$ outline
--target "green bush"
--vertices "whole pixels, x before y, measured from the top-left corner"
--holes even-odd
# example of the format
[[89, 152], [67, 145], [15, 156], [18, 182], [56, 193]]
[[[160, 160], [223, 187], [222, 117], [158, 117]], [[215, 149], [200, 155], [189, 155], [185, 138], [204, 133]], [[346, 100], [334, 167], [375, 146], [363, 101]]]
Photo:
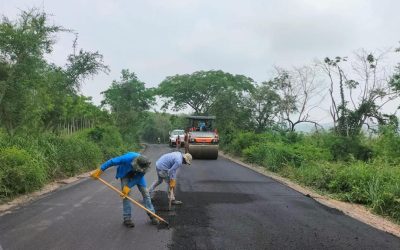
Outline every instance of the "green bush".
[[388, 127], [383, 127], [378, 137], [372, 140], [371, 144], [373, 148], [374, 154], [375, 157], [392, 165], [400, 165], [400, 134], [396, 131]]
[[[400, 197], [400, 169], [391, 167], [387, 165], [383, 165], [375, 163], [369, 164], [358, 162], [343, 169], [337, 176], [337, 181], [332, 184], [333, 191], [341, 194], [340, 196], [349, 201], [369, 205], [375, 211], [381, 214], [389, 215], [400, 221], [400, 216], [399, 211], [400, 205], [399, 201]], [[337, 190], [338, 182], [341, 187], [346, 186], [346, 188]]]
[[260, 144], [261, 143], [278, 143], [283, 141], [283, 134], [281, 134], [274, 132], [263, 133], [259, 134], [252, 132], [237, 132], [236, 130], [236, 134], [233, 136], [231, 135], [230, 144], [224, 146], [224, 149], [231, 153], [242, 156], [243, 150], [251, 146]]
[[113, 157], [127, 151], [138, 150], [138, 144], [132, 143], [128, 146], [122, 141], [120, 133], [113, 126], [108, 127], [97, 127], [93, 129], [84, 130], [69, 136], [60, 136], [50, 133], [45, 133], [35, 136], [24, 134], [19, 134], [11, 136], [0, 130], [0, 199], [11, 197], [34, 190], [40, 187], [47, 181], [74, 175], [98, 167], [100, 163], [106, 159]]
[[288, 133], [288, 136], [280, 134], [269, 134], [265, 133], [258, 136], [257, 143], [244, 147], [245, 144], [240, 144], [240, 139], [248, 138], [242, 136], [238, 138], [237, 149], [242, 149], [241, 155], [247, 160], [254, 163], [257, 163], [266, 167], [273, 171], [277, 171], [284, 166], [291, 165], [289, 166], [299, 167], [305, 164], [309, 164], [313, 162], [317, 162], [329, 160], [331, 156], [328, 150], [324, 148], [315, 146], [311, 140], [306, 140], [304, 135], [295, 135], [295, 133]]
[[354, 159], [365, 161], [368, 161], [372, 156], [372, 149], [362, 143], [360, 137], [352, 137], [334, 136], [332, 135], [326, 143], [332, 155], [333, 160], [338, 161], [350, 161]]
[[301, 183], [336, 195], [340, 198], [346, 201], [367, 205], [380, 214], [388, 215], [400, 222], [400, 170], [398, 167], [394, 168], [377, 162], [371, 163], [365, 163], [361, 161], [345, 164], [333, 163], [315, 164], [305, 165], [298, 168], [291, 168], [291, 171], [295, 172], [294, 178]]
[[15, 147], [7, 147], [5, 148], [0, 148], [0, 198], [7, 198], [35, 190], [43, 186], [46, 180], [46, 168], [44, 163], [36, 160], [30, 153], [23, 149]]
[[316, 145], [311, 142], [305, 141], [300, 142], [302, 143], [297, 143], [289, 146], [293, 148], [294, 152], [302, 158], [303, 165], [304, 164], [310, 164], [314, 162], [322, 162], [329, 161], [330, 158], [331, 160], [331, 155], [328, 149], [321, 147], [320, 147]]
[[330, 190], [329, 184], [335, 179], [335, 175], [338, 167], [334, 164], [329, 163], [313, 163], [308, 165], [304, 165], [299, 168], [293, 170], [295, 173], [295, 177], [299, 182], [304, 184], [308, 186], [314, 187], [318, 189], [326, 191]]
[[85, 171], [92, 169], [98, 165], [102, 161], [103, 157], [100, 148], [95, 143], [82, 139], [77, 136], [57, 136], [53, 134], [44, 134], [35, 140], [36, 144], [35, 147], [31, 145], [28, 150], [36, 152], [46, 162], [47, 168], [47, 174], [49, 179], [55, 179], [73, 175]]
[[303, 141], [304, 139], [304, 135], [296, 132], [288, 131], [290, 132], [281, 132], [281, 135], [280, 133], [283, 142], [286, 144], [290, 144], [299, 143]]
[[348, 201], [357, 203], [366, 204], [369, 202], [369, 185], [372, 181], [374, 176], [376, 173], [375, 169], [369, 168], [369, 166], [363, 163], [357, 162], [353, 164], [344, 165], [338, 170], [333, 181], [329, 184], [331, 192], [341, 194], [342, 198]]
[[252, 132], [240, 132], [242, 133], [238, 133], [236, 137], [232, 140], [232, 142], [228, 147], [228, 151], [235, 154], [240, 155], [242, 154], [242, 150], [246, 148], [259, 142], [260, 139], [258, 135]]
[[[85, 130], [76, 135], [80, 138], [84, 140], [88, 140], [98, 145], [102, 152], [104, 159], [107, 159], [113, 157], [122, 153], [128, 151], [128, 146], [124, 144], [123, 140], [121, 135], [116, 127], [109, 126], [107, 127], [96, 127], [92, 129]], [[131, 149], [136, 149], [138, 148], [137, 144], [133, 143], [130, 146]]]
[[57, 165], [51, 167], [54, 167], [58, 173], [68, 176], [72, 176], [78, 173], [86, 171], [94, 168], [98, 166], [101, 162], [103, 158], [100, 148], [96, 144], [92, 142], [83, 140], [79, 138], [71, 137], [61, 137], [56, 139], [56, 150], [53, 163]]
[[262, 165], [266, 167], [272, 171], [278, 171], [282, 167], [286, 165], [296, 166], [296, 167], [301, 165], [303, 159], [302, 159], [301, 155], [296, 154], [296, 151], [292, 147], [288, 147], [281, 143], [261, 143], [248, 147], [243, 150], [243, 155], [246, 160], [250, 162], [255, 163]]

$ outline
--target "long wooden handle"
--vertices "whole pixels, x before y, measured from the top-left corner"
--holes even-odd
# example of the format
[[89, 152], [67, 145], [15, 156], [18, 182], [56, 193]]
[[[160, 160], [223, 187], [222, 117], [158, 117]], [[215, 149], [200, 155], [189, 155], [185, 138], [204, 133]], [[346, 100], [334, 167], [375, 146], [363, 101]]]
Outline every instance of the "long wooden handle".
[[170, 212], [172, 205], [172, 195], [173, 189], [171, 188], [169, 188], [169, 207], [168, 208]]
[[[145, 210], [145, 211], [149, 213], [161, 221], [162, 221], [168, 225], [169, 223], [162, 218], [145, 207], [141, 204], [136, 201], [128, 196], [124, 197], [126, 198], [132, 202], [134, 204]], [[100, 181], [107, 186], [122, 196], [124, 196], [124, 194], [119, 190], [107, 182], [103, 179], [99, 177], [98, 178], [99, 182]]]

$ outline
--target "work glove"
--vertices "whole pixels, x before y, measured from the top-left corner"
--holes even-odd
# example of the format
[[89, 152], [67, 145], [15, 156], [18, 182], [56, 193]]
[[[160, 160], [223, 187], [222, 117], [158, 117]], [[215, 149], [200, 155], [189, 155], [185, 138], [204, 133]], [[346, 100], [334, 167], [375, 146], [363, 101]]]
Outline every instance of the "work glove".
[[176, 180], [175, 179], [171, 179], [169, 183], [169, 187], [172, 189], [174, 189], [176, 185]]
[[96, 168], [96, 170], [92, 172], [90, 176], [95, 179], [98, 179], [103, 172], [99, 167], [97, 170]]
[[130, 188], [129, 187], [125, 185], [122, 190], [123, 195], [119, 195], [123, 198], [126, 198], [128, 195], [130, 191]]

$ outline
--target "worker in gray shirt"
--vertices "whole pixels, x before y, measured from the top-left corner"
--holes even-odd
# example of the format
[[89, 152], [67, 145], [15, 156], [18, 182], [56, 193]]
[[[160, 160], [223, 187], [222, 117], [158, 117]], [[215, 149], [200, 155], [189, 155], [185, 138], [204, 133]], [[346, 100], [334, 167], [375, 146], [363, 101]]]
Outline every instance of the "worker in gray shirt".
[[173, 152], [162, 155], [156, 163], [156, 169], [158, 178], [151, 186], [149, 190], [150, 196], [153, 196], [154, 189], [164, 181], [169, 184], [168, 193], [168, 198], [172, 200], [171, 203], [174, 205], [179, 205], [183, 203], [175, 199], [174, 190], [176, 186], [176, 178], [177, 170], [184, 164], [190, 165], [192, 161], [192, 155], [188, 153], [183, 154], [180, 152]]

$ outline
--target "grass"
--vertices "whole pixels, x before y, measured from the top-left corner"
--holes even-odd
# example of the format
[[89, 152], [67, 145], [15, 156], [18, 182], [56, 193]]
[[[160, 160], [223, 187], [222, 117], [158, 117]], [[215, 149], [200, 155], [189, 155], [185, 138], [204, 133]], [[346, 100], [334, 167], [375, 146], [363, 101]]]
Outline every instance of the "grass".
[[115, 128], [109, 127], [104, 128], [95, 128], [81, 131], [78, 133], [68, 136], [58, 136], [54, 134], [41, 134], [40, 136], [22, 135], [9, 136], [0, 132], [0, 201], [8, 200], [21, 194], [32, 192], [40, 188], [45, 184], [54, 180], [78, 174], [99, 167], [101, 162], [112, 157], [128, 151], [135, 151], [139, 148], [137, 143], [128, 145], [123, 142], [119, 133]]

